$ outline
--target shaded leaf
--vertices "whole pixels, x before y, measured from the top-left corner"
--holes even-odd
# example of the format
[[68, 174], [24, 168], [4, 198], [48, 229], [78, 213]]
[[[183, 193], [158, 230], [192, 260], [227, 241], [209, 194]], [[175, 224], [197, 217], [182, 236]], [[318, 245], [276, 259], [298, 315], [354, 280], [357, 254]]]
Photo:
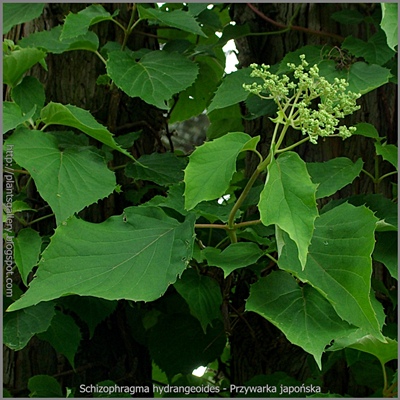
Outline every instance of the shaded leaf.
[[54, 349], [66, 357], [73, 368], [74, 368], [74, 359], [81, 340], [81, 333], [79, 328], [71, 316], [64, 314], [57, 310], [56, 313], [52, 320], [49, 328], [44, 332], [37, 335], [40, 339], [49, 342]]
[[222, 137], [206, 143], [196, 148], [189, 158], [189, 163], [185, 170], [185, 207], [188, 211], [193, 208], [202, 201], [207, 200], [214, 200], [224, 195], [236, 169], [236, 160], [246, 143], [252, 139], [249, 135], [241, 132], [232, 132]]
[[2, 16], [3, 24], [3, 35], [9, 32], [13, 26], [27, 22], [36, 18], [40, 16], [43, 10], [45, 3], [16, 3], [13, 2], [9, 3], [3, 3], [3, 12]]
[[341, 10], [333, 13], [331, 16], [333, 20], [346, 25], [353, 25], [361, 23], [364, 19], [364, 15], [358, 11], [357, 10], [345, 9], [346, 10]]
[[36, 48], [23, 48], [16, 50], [12, 51], [11, 54], [5, 54], [3, 57], [3, 82], [8, 85], [14, 87], [19, 84], [25, 72], [27, 71], [37, 63], [44, 60], [46, 55], [43, 51]]
[[143, 155], [138, 160], [141, 164], [132, 163], [127, 165], [125, 172], [126, 176], [138, 179], [151, 181], [161, 185], [169, 185], [177, 183], [183, 180], [184, 176], [183, 171], [186, 165], [184, 159], [178, 157], [172, 153], [168, 152], [169, 153], [153, 153], [149, 155]]
[[152, 358], [156, 363], [167, 375], [170, 379], [178, 373], [189, 374], [196, 368], [203, 365], [206, 365], [221, 355], [226, 343], [226, 339], [222, 324], [219, 320], [211, 327], [207, 327], [207, 332], [205, 335], [198, 320], [189, 314], [174, 314], [162, 315], [155, 326], [150, 331], [148, 347]]
[[344, 203], [321, 215], [315, 222], [315, 229], [311, 245], [308, 251], [307, 262], [304, 271], [298, 259], [296, 246], [286, 233], [282, 233], [284, 244], [280, 252], [279, 260], [279, 267], [292, 273], [303, 282], [308, 282], [320, 292], [333, 306], [339, 316], [348, 322], [383, 340], [380, 323], [370, 298], [372, 267], [371, 255], [375, 243], [374, 232], [377, 219], [370, 210], [363, 206], [357, 207]]
[[128, 207], [122, 216], [114, 216], [99, 224], [90, 223], [76, 218], [71, 218], [58, 227], [49, 245], [43, 253], [35, 278], [22, 298], [10, 306], [10, 310], [20, 309], [41, 302], [72, 294], [98, 297], [110, 300], [123, 299], [138, 301], [152, 301], [160, 297], [185, 269], [193, 251], [194, 231], [194, 216], [190, 214], [182, 224], [167, 216], [161, 209], [154, 207]]
[[398, 170], [398, 150], [397, 146], [388, 144], [383, 144], [375, 142], [376, 153], [381, 156], [382, 156], [383, 159], [391, 164]]
[[18, 43], [21, 47], [36, 47], [44, 50], [49, 53], [60, 54], [67, 51], [78, 50], [85, 50], [95, 52], [99, 46], [99, 40], [96, 34], [90, 31], [84, 35], [61, 41], [60, 38], [62, 31], [62, 25], [59, 25], [49, 30], [34, 33], [20, 40]]
[[378, 132], [375, 127], [371, 124], [367, 123], [359, 123], [355, 125], [355, 126], [357, 130], [355, 131], [354, 135], [360, 135], [378, 140], [380, 140], [381, 139]]
[[209, 266], [216, 266], [220, 268], [224, 271], [224, 276], [225, 278], [233, 271], [237, 269], [249, 266], [257, 262], [258, 260], [264, 253], [258, 246], [256, 243], [248, 242], [239, 242], [231, 244], [225, 249], [222, 251], [218, 249], [210, 247], [206, 247], [202, 252], [207, 260]]
[[324, 53], [329, 51], [329, 48], [325, 46], [310, 45], [306, 45], [294, 51], [287, 53], [279, 64], [279, 67], [277, 73], [280, 74], [291, 72], [292, 70], [287, 64], [289, 63], [297, 65], [299, 64], [299, 56], [303, 54], [305, 55], [305, 59], [308, 63], [310, 67], [321, 62], [323, 58]]
[[129, 158], [134, 159], [128, 152], [120, 147], [115, 141], [112, 134], [104, 126], [97, 122], [90, 112], [81, 108], [71, 105], [63, 105], [59, 103], [50, 102], [41, 110], [41, 117], [46, 126], [55, 125], [62, 125], [75, 128], [115, 150], [116, 150], [128, 156]]
[[320, 71], [320, 75], [326, 78], [331, 84], [335, 78], [344, 79], [349, 82], [348, 90], [356, 93], [365, 94], [387, 83], [391, 75], [390, 70], [375, 64], [369, 65], [364, 62], [357, 62], [351, 65], [349, 69], [338, 70], [334, 61], [330, 60], [320, 62], [318, 66]]
[[198, 73], [198, 66], [187, 58], [177, 53], [169, 53], [165, 51], [152, 51], [146, 54], [138, 61], [131, 55], [126, 52], [120, 51], [114, 51], [109, 53], [109, 57], [107, 61], [107, 73], [119, 88], [132, 97], [139, 97], [148, 103], [156, 106], [161, 109], [169, 109], [165, 102], [171, 99], [173, 95], [180, 92], [194, 83]]
[[145, 8], [139, 4], [138, 7], [139, 17], [142, 19], [146, 19], [156, 21], [161, 24], [177, 28], [183, 31], [192, 33], [203, 37], [207, 37], [192, 14], [190, 12], [186, 12], [182, 10], [175, 10], [168, 12], [163, 11], [151, 8]]
[[342, 45], [342, 48], [346, 49], [352, 54], [357, 57], [362, 57], [370, 64], [384, 65], [388, 61], [395, 55], [394, 51], [388, 47], [385, 34], [382, 30], [380, 30], [369, 38], [367, 42], [360, 39], [349, 36], [346, 38]]
[[28, 388], [30, 391], [29, 397], [36, 398], [60, 398], [65, 397], [63, 394], [62, 389], [60, 385], [57, 380], [53, 377], [48, 375], [36, 375], [29, 378], [28, 383]]
[[385, 265], [388, 270], [390, 274], [394, 279], [398, 280], [398, 236], [397, 232], [376, 232], [376, 243], [373, 255], [374, 260], [378, 261]]
[[194, 116], [201, 114], [207, 107], [216, 89], [222, 74], [218, 74], [212, 64], [216, 64], [213, 59], [205, 59], [203, 56], [203, 60], [198, 60], [197, 62], [199, 66], [199, 73], [194, 83], [184, 91], [180, 93], [177, 101], [173, 108], [170, 118], [169, 123], [172, 123], [186, 120]]
[[12, 102], [8, 102], [4, 101], [3, 104], [3, 134], [4, 134], [22, 124], [30, 119], [34, 115], [36, 108], [34, 107], [27, 113], [23, 115], [21, 108], [16, 103]]
[[250, 296], [246, 303], [246, 310], [255, 312], [261, 315], [280, 329], [290, 342], [299, 346], [309, 353], [313, 355], [320, 369], [322, 368], [321, 358], [325, 348], [334, 339], [351, 333], [355, 328], [343, 321], [336, 313], [331, 305], [319, 292], [309, 285], [299, 286], [289, 274], [282, 271], [277, 271], [251, 285]]
[[212, 321], [221, 318], [220, 308], [222, 303], [222, 297], [220, 287], [216, 280], [208, 276], [201, 275], [192, 269], [188, 269], [182, 275], [181, 279], [178, 279], [174, 286], [177, 291], [185, 300], [189, 306], [192, 315], [199, 320], [205, 334], [208, 325], [213, 326]]
[[14, 253], [15, 263], [21, 276], [23, 282], [27, 287], [27, 279], [29, 274], [32, 270], [37, 264], [39, 260], [39, 256], [41, 251], [42, 240], [38, 232], [30, 228], [26, 228], [19, 231], [17, 236], [14, 240]]
[[268, 173], [264, 188], [260, 196], [260, 200], [258, 206], [262, 223], [266, 226], [273, 224], [278, 225], [280, 229], [288, 233], [290, 237], [296, 244], [302, 268], [304, 269], [306, 262], [308, 250], [314, 230], [314, 222], [318, 215], [316, 204], [316, 195], [317, 185], [313, 184], [308, 173], [305, 162], [294, 152], [286, 152], [281, 154], [268, 165]]
[[380, 25], [382, 29], [385, 33], [387, 38], [387, 43], [389, 47], [393, 50], [395, 50], [395, 48], [398, 44], [398, 3], [381, 3], [382, 13], [382, 20]]
[[338, 157], [326, 162], [316, 163], [306, 163], [307, 169], [313, 183], [318, 184], [316, 196], [317, 199], [329, 196], [335, 193], [351, 182], [357, 177], [359, 176], [363, 166], [363, 162], [361, 158], [354, 163], [349, 159], [342, 157]]
[[50, 325], [52, 319], [55, 314], [54, 305], [52, 302], [47, 302], [12, 313], [5, 313], [3, 321], [3, 338], [4, 344], [12, 350], [17, 351], [22, 349], [27, 345], [29, 341], [35, 334], [46, 331]]
[[[78, 315], [80, 319], [86, 323], [89, 329], [90, 336], [89, 339], [93, 337], [96, 326], [115, 311], [117, 305], [117, 301], [110, 301], [99, 298], [78, 296], [68, 296], [58, 300], [57, 304], [61, 304]], [[45, 302], [40, 304], [46, 304]]]
[[45, 94], [43, 85], [34, 77], [29, 76], [25, 76], [22, 81], [19, 85], [12, 89], [11, 95], [13, 100], [18, 104], [22, 112], [26, 114], [30, 111], [36, 106], [35, 119], [39, 117], [40, 111], [44, 105], [45, 101]]
[[208, 116], [210, 123], [210, 125], [206, 133], [207, 138], [210, 140], [218, 138], [224, 135], [229, 132], [240, 132], [243, 128], [243, 121], [242, 116], [240, 110], [239, 104], [235, 104], [228, 107], [215, 110], [209, 113]]
[[54, 135], [42, 132], [20, 128], [6, 141], [14, 146], [14, 158], [17, 163], [29, 171], [41, 195], [49, 204], [55, 214], [58, 224], [76, 212], [112, 193], [116, 185], [115, 174], [107, 168], [105, 161], [101, 156], [92, 151], [90, 147], [80, 146], [61, 148], [62, 139], [67, 133], [58, 132]]

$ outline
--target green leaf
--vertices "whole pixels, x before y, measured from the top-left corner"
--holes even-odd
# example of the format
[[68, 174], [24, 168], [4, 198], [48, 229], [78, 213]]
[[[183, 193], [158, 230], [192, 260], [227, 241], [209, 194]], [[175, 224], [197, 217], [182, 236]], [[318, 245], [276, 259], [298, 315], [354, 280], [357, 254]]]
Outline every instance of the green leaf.
[[380, 324], [370, 299], [372, 264], [371, 255], [375, 243], [374, 232], [377, 219], [370, 210], [363, 206], [357, 207], [344, 203], [321, 215], [315, 222], [315, 230], [311, 245], [308, 252], [307, 263], [304, 270], [298, 259], [296, 246], [286, 233], [282, 233], [284, 245], [280, 252], [279, 261], [279, 267], [292, 273], [299, 279], [310, 284], [322, 294], [333, 306], [339, 316], [348, 322], [383, 340]]
[[29, 274], [32, 270], [37, 264], [39, 260], [39, 256], [41, 251], [42, 240], [38, 232], [30, 228], [26, 228], [19, 231], [18, 236], [14, 240], [14, 244], [15, 248], [14, 251], [15, 263], [17, 266], [21, 276], [23, 282], [27, 287], [27, 279]]
[[398, 170], [398, 150], [397, 146], [393, 145], [383, 144], [377, 142], [375, 143], [376, 153], [379, 155], [386, 161], [387, 161], [391, 164]]
[[363, 162], [361, 158], [354, 163], [349, 159], [342, 157], [338, 157], [326, 162], [318, 163], [308, 163], [306, 164], [308, 172], [311, 177], [312, 182], [318, 185], [316, 196], [317, 199], [329, 196], [341, 189], [358, 177], [363, 167]]
[[181, 10], [176, 10], [168, 12], [163, 12], [163, 11], [151, 8], [145, 8], [139, 4], [138, 6], [139, 17], [142, 19], [145, 19], [153, 21], [157, 21], [157, 23], [180, 29], [180, 30], [204, 37], [207, 37], [192, 14]]
[[213, 326], [213, 320], [220, 319], [221, 315], [220, 309], [222, 302], [221, 290], [219, 285], [216, 280], [208, 276], [201, 275], [192, 269], [188, 269], [183, 274], [181, 278], [173, 285], [178, 292], [185, 300], [189, 306], [192, 315], [199, 320], [205, 335], [208, 325]]
[[53, 377], [48, 375], [36, 375], [28, 379], [28, 388], [30, 391], [29, 397], [36, 398], [60, 398], [65, 397], [63, 394], [62, 389], [60, 385], [57, 380]]
[[199, 74], [195, 82], [187, 89], [179, 94], [179, 97], [173, 108], [170, 118], [169, 123], [172, 123], [186, 120], [194, 116], [201, 114], [207, 107], [217, 87], [221, 76], [216, 71], [212, 64], [216, 64], [212, 58], [207, 59], [203, 57], [205, 60], [198, 60], [197, 62], [199, 66]]
[[125, 170], [126, 176], [137, 179], [152, 181], [160, 185], [169, 185], [177, 183], [183, 180], [184, 176], [183, 171], [186, 165], [184, 159], [178, 157], [172, 153], [153, 153], [149, 155], [143, 155], [138, 160], [141, 164], [132, 163], [128, 164]]
[[44, 105], [45, 101], [45, 94], [43, 85], [34, 77], [29, 76], [25, 76], [22, 81], [19, 85], [12, 89], [11, 96], [14, 101], [18, 104], [22, 112], [26, 114], [32, 110], [36, 105], [36, 111], [34, 119], [36, 119], [39, 117], [40, 111]]
[[287, 64], [289, 63], [293, 63], [298, 66], [299, 60], [299, 56], [304, 54], [306, 60], [309, 64], [310, 67], [321, 62], [324, 52], [328, 50], [328, 48], [323, 49], [326, 46], [306, 45], [294, 51], [287, 53], [279, 64], [279, 68], [278, 69], [277, 74], [281, 74], [288, 73], [292, 71]]
[[306, 263], [308, 248], [310, 244], [314, 229], [314, 222], [318, 215], [316, 204], [316, 195], [317, 185], [313, 184], [308, 173], [305, 162], [294, 152], [286, 152], [281, 154], [269, 164], [267, 179], [263, 191], [261, 192], [260, 199], [258, 206], [262, 223], [266, 226], [276, 224], [279, 228], [288, 233], [290, 237], [296, 244], [298, 251], [300, 263], [303, 269]]
[[349, 82], [348, 90], [357, 93], [365, 94], [387, 83], [391, 75], [390, 70], [374, 64], [372, 65], [362, 62], [357, 62], [351, 65], [349, 69], [338, 70], [334, 61], [330, 60], [320, 62], [318, 66], [320, 71], [320, 76], [324, 76], [331, 84], [335, 78], [344, 79]]
[[[68, 133], [57, 132], [53, 135], [39, 131], [29, 130], [25, 128], [18, 128], [6, 143], [14, 145], [14, 160], [21, 166], [29, 171], [41, 196], [47, 201], [55, 214], [58, 225], [70, 216], [87, 206], [109, 195], [114, 190], [116, 185], [115, 174], [109, 170], [103, 158], [89, 147], [76, 145], [64, 148], [62, 146], [63, 139]], [[76, 136], [69, 132], [69, 135]]]
[[334, 339], [348, 334], [355, 329], [341, 319], [330, 304], [319, 292], [309, 285], [299, 286], [289, 274], [282, 271], [276, 271], [252, 285], [250, 291], [250, 296], [246, 303], [246, 310], [258, 313], [280, 329], [290, 342], [299, 346], [309, 353], [313, 355], [320, 369], [322, 368], [321, 358], [325, 348]]
[[382, 29], [385, 33], [387, 38], [387, 43], [389, 47], [393, 50], [395, 50], [395, 48], [398, 44], [398, 3], [381, 3], [382, 13], [382, 20], [380, 25]]
[[114, 51], [109, 53], [109, 57], [107, 61], [107, 73], [119, 88], [132, 97], [139, 97], [146, 102], [155, 106], [161, 109], [169, 109], [165, 102], [171, 99], [174, 94], [178, 93], [192, 85], [196, 78], [198, 73], [198, 66], [187, 58], [177, 53], [169, 53], [165, 51], [153, 51], [146, 54], [138, 61], [131, 55], [126, 52], [120, 51]]
[[44, 60], [46, 55], [43, 51], [36, 48], [22, 48], [17, 50], [12, 51], [11, 54], [5, 54], [3, 57], [3, 81], [4, 83], [13, 87], [17, 86], [20, 82], [25, 72], [27, 71], [37, 63]]
[[333, 13], [331, 17], [333, 20], [346, 25], [355, 25], [360, 23], [363, 22], [364, 18], [365, 18], [363, 14], [356, 10], [346, 9], [345, 10], [341, 10]]
[[360, 39], [349, 36], [346, 38], [342, 45], [342, 48], [346, 49], [352, 54], [357, 57], [362, 57], [370, 64], [384, 65], [388, 61], [395, 55], [394, 51], [388, 47], [385, 34], [382, 30], [380, 30], [368, 39], [368, 43]]
[[22, 47], [27, 47], [25, 48], [35, 47], [43, 49], [49, 53], [60, 54], [67, 51], [78, 50], [84, 50], [96, 52], [99, 46], [99, 39], [95, 33], [90, 31], [84, 35], [61, 41], [60, 38], [62, 31], [62, 25], [58, 25], [58, 26], [48, 31], [43, 31], [34, 33], [24, 38], [17, 43]]
[[27, 22], [39, 17], [42, 13], [45, 3], [3, 3], [3, 35], [7, 34], [13, 26]]
[[258, 260], [264, 253], [258, 246], [256, 243], [248, 242], [240, 242], [231, 244], [221, 252], [221, 250], [207, 246], [202, 252], [207, 260], [209, 266], [216, 266], [220, 268], [224, 271], [224, 276], [225, 278], [233, 271], [237, 269], [249, 266], [257, 262]]
[[359, 123], [354, 126], [358, 129], [357, 130], [354, 134], [372, 138], [377, 140], [381, 139], [378, 132], [375, 127], [371, 124], [367, 123]]
[[37, 336], [42, 340], [49, 342], [56, 351], [62, 354], [66, 357], [73, 368], [75, 368], [74, 363], [74, 358], [82, 338], [80, 329], [71, 316], [64, 314], [59, 311], [57, 311], [51, 322], [51, 324], [47, 331], [38, 334]]
[[41, 117], [46, 126], [55, 125], [62, 125], [75, 128], [115, 150], [116, 150], [134, 160], [134, 158], [125, 150], [120, 147], [115, 141], [112, 134], [104, 126], [97, 122], [90, 112], [78, 107], [71, 105], [63, 105], [59, 103], [51, 102], [42, 109], [41, 113]]
[[189, 374], [196, 368], [203, 365], [206, 365], [221, 355], [226, 343], [226, 337], [221, 322], [217, 321], [213, 327], [208, 327], [205, 335], [198, 320], [189, 314], [174, 314], [162, 315], [155, 326], [150, 331], [148, 347], [152, 358], [160, 368], [164, 371], [170, 379], [178, 373]]
[[226, 133], [231, 132], [240, 132], [243, 128], [243, 121], [241, 113], [239, 104], [235, 104], [225, 108], [215, 110], [209, 113], [208, 114], [210, 125], [207, 131], [206, 135], [209, 140], [215, 139], [225, 135]]
[[22, 124], [30, 119], [34, 115], [36, 108], [32, 108], [27, 114], [23, 114], [21, 109], [16, 103], [12, 102], [8, 102], [4, 101], [3, 104], [3, 134], [4, 134]]
[[390, 274], [394, 279], [398, 280], [398, 246], [397, 239], [398, 241], [398, 236], [397, 232], [376, 232], [376, 243], [373, 255], [374, 260], [380, 262], [385, 265], [388, 270]]
[[3, 341], [6, 346], [15, 351], [23, 349], [35, 334], [46, 331], [50, 325], [52, 319], [55, 314], [54, 305], [52, 302], [47, 302], [12, 313], [5, 313], [3, 321]]
[[49, 245], [43, 253], [35, 279], [31, 282], [30, 287], [23, 297], [10, 306], [10, 310], [21, 309], [40, 302], [71, 294], [99, 297], [110, 300], [123, 299], [138, 301], [152, 301], [160, 297], [184, 270], [192, 256], [194, 237], [194, 216], [190, 214], [182, 224], [167, 216], [161, 209], [154, 207], [129, 207], [122, 216], [114, 216], [99, 224], [90, 223], [73, 217], [58, 227]]
[[236, 160], [246, 143], [252, 139], [249, 135], [241, 132], [233, 132], [198, 147], [189, 157], [189, 163], [185, 170], [185, 207], [188, 211], [193, 208], [202, 201], [207, 200], [214, 200], [224, 195], [236, 170]]
[[378, 340], [372, 335], [364, 335], [362, 330], [359, 330], [347, 336], [337, 339], [334, 344], [329, 350], [334, 351], [340, 350], [344, 348], [351, 348], [371, 354], [377, 357], [382, 365], [386, 364], [388, 362], [398, 358], [398, 342], [385, 336], [385, 342]]
[[[117, 301], [110, 301], [98, 298], [77, 296], [68, 296], [58, 300], [57, 304], [61, 304], [78, 315], [80, 319], [86, 323], [89, 329], [90, 334], [89, 338], [93, 337], [96, 326], [116, 310], [117, 305]], [[39, 303], [43, 305], [48, 303]]]
[[251, 84], [254, 82], [258, 82], [261, 80], [258, 78], [251, 78], [250, 74], [253, 70], [250, 68], [244, 68], [239, 70], [225, 76], [221, 84], [218, 88], [214, 97], [211, 102], [210, 106], [208, 107], [207, 112], [208, 114], [214, 110], [224, 108], [233, 105], [242, 101], [246, 100], [250, 93], [243, 88], [243, 84]]
[[60, 38], [61, 42], [67, 39], [72, 39], [87, 33], [90, 26], [103, 21], [112, 20], [111, 14], [106, 11], [100, 4], [94, 4], [75, 14], [70, 12], [65, 19]]

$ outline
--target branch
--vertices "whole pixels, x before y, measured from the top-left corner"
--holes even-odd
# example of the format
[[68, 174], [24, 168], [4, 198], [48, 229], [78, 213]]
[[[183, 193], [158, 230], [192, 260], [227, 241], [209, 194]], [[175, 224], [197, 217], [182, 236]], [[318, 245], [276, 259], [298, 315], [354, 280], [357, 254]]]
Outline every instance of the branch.
[[281, 29], [288, 29], [295, 30], [315, 35], [329, 37], [335, 39], [340, 42], [343, 42], [345, 38], [339, 35], [327, 32], [314, 30], [312, 29], [294, 25], [286, 25], [278, 22], [268, 17], [254, 6], [250, 3], [247, 3], [247, 6], [262, 19], [277, 27]]

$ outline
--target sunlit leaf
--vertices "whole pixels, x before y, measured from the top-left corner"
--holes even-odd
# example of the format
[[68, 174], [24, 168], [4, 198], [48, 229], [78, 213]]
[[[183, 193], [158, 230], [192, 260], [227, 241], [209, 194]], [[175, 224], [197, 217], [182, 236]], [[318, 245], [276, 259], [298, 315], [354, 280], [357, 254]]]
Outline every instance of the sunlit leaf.
[[21, 166], [29, 171], [41, 196], [47, 201], [55, 214], [58, 224], [67, 218], [87, 206], [109, 195], [114, 190], [116, 185], [115, 174], [109, 170], [103, 158], [89, 147], [76, 145], [64, 148], [62, 146], [63, 139], [67, 134], [76, 136], [69, 132], [59, 132], [53, 135], [39, 131], [29, 130], [25, 128], [18, 128], [6, 142], [14, 146], [14, 160]]
[[218, 198], [225, 194], [233, 175], [236, 170], [236, 160], [239, 154], [243, 149], [246, 143], [252, 140], [249, 135], [241, 132], [232, 132], [222, 137], [206, 143], [196, 149], [189, 157], [189, 163], [185, 170], [185, 209], [190, 210], [203, 200], [213, 200]]
[[381, 327], [370, 298], [372, 267], [372, 261], [371, 256], [375, 242], [374, 232], [377, 219], [370, 210], [363, 206], [357, 207], [344, 203], [321, 215], [315, 222], [315, 229], [311, 245], [308, 251], [306, 266], [303, 270], [298, 258], [296, 246], [286, 233], [282, 233], [284, 244], [280, 252], [279, 267], [292, 273], [299, 279], [312, 285], [331, 303], [340, 317], [353, 325], [361, 328], [383, 341]]
[[45, 5], [44, 3], [24, 3], [11, 2], [3, 4], [3, 35], [9, 32], [12, 27], [16, 25], [24, 23], [34, 19], [40, 16], [42, 12]]
[[148, 103], [156, 106], [161, 109], [168, 109], [166, 102], [171, 99], [174, 94], [178, 93], [187, 88], [195, 81], [198, 73], [198, 66], [187, 58], [177, 53], [169, 53], [165, 51], [152, 51], [146, 54], [138, 61], [133, 58], [131, 54], [123, 51], [114, 51], [109, 53], [109, 57], [107, 61], [107, 73], [119, 88], [132, 97], [139, 97]]
[[145, 8], [138, 4], [138, 9], [139, 15], [141, 19], [147, 19], [152, 21], [156, 21], [161, 24], [177, 28], [181, 30], [205, 37], [207, 37], [192, 14], [190, 12], [186, 12], [182, 10], [175, 10], [168, 12], [163, 11], [151, 8]]
[[308, 173], [305, 162], [294, 152], [287, 152], [281, 154], [269, 164], [267, 179], [258, 204], [261, 220], [265, 226], [276, 224], [279, 228], [288, 233], [291, 238], [296, 244], [298, 251], [300, 263], [303, 268], [305, 267], [309, 247], [314, 229], [314, 222], [318, 215], [316, 204], [316, 195], [317, 185], [312, 182]]
[[194, 236], [194, 215], [189, 215], [183, 223], [169, 217], [160, 209], [155, 207], [132, 207], [125, 209], [123, 216], [114, 216], [99, 224], [90, 223], [76, 218], [71, 218], [58, 227], [49, 245], [43, 253], [36, 275], [29, 288], [22, 298], [10, 306], [9, 310], [15, 310], [70, 294], [99, 297], [110, 300], [123, 299], [138, 301], [152, 301], [163, 295], [169, 285], [175, 282], [177, 278], [187, 266], [188, 261], [192, 256]]

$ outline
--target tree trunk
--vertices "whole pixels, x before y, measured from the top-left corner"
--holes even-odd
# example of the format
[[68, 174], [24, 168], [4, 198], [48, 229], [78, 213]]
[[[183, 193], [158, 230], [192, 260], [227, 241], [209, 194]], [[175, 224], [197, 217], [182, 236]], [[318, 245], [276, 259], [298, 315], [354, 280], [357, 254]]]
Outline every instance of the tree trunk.
[[[378, 4], [335, 4], [255, 3], [249, 6], [245, 4], [234, 4], [231, 8], [231, 17], [238, 24], [249, 24], [252, 32], [277, 32], [290, 24], [296, 27], [284, 33], [245, 37], [236, 40], [240, 67], [247, 67], [252, 63], [274, 65], [282, 59], [284, 55], [305, 45], [341, 45], [337, 35], [344, 37], [350, 34], [366, 40], [365, 24], [360, 24], [358, 28], [340, 25], [330, 18], [333, 12], [346, 8], [357, 9], [364, 13], [373, 13]], [[303, 382], [310, 374], [306, 353], [288, 342], [275, 327], [258, 315], [247, 313], [236, 325], [230, 340], [232, 359], [231, 367], [232, 383], [240, 385], [257, 374], [270, 374], [277, 371], [283, 371]], [[382, 136], [386, 136], [389, 143], [395, 143], [397, 139], [397, 122], [396, 118], [397, 102], [395, 85], [388, 84], [362, 97], [359, 102], [362, 108], [346, 121], [348, 125], [364, 122], [372, 123]], [[362, 157], [365, 169], [373, 174], [375, 166], [375, 149], [372, 140], [361, 136], [355, 136], [345, 141], [334, 139], [320, 140], [317, 146], [309, 143], [303, 145], [296, 150], [306, 162], [326, 161], [338, 156], [347, 157], [354, 161]], [[261, 145], [265, 154], [268, 149], [273, 130], [273, 125], [269, 118], [264, 117], [254, 120], [244, 122], [245, 131], [251, 135], [261, 135]], [[350, 185], [341, 190], [338, 196], [342, 198], [351, 195], [364, 193], [372, 193], [377, 189], [366, 175], [363, 174]], [[335, 367], [325, 379], [329, 385], [333, 384], [341, 393], [345, 392], [348, 382], [346, 369]], [[379, 192], [391, 198], [392, 187], [387, 179], [380, 184]], [[249, 175], [255, 167], [257, 160], [255, 155], [249, 155], [248, 162]], [[381, 175], [391, 170], [391, 166], [384, 162], [379, 165]], [[292, 142], [300, 140], [300, 133], [292, 132], [297, 139]], [[235, 304], [238, 310], [244, 304]], [[323, 34], [315, 34], [315, 31], [323, 31]], [[246, 295], [239, 297], [246, 299]]]
[[[30, 377], [40, 374], [47, 374], [56, 377], [64, 386], [75, 387], [82, 383], [92, 384], [109, 379], [125, 385], [151, 384], [151, 361], [147, 348], [136, 341], [127, 322], [126, 313], [126, 304], [122, 301], [113, 315], [97, 327], [94, 336], [90, 341], [82, 328], [84, 343], [76, 356], [74, 372], [65, 357], [58, 355], [48, 343], [35, 338], [22, 350], [17, 352], [4, 347], [4, 385], [14, 396], [28, 396], [27, 384]], [[160, 139], [160, 132], [164, 124], [162, 113], [139, 99], [132, 99], [117, 89], [110, 91], [104, 86], [97, 85], [96, 80], [99, 75], [106, 73], [104, 65], [94, 53], [82, 51], [71, 51], [58, 55], [48, 54], [46, 59], [48, 71], [37, 65], [30, 72], [45, 86], [46, 100], [73, 105], [89, 110], [95, 118], [117, 136], [129, 132], [143, 130], [142, 136], [131, 150], [135, 157], [156, 151], [164, 151]], [[13, 28], [7, 37], [17, 43], [19, 39], [37, 31], [49, 30], [61, 23], [69, 12], [77, 12], [90, 4], [51, 3], [46, 5], [41, 17], [31, 22]], [[122, 198], [112, 194], [106, 199], [88, 207], [80, 213], [80, 217], [92, 222], [100, 222], [112, 215], [121, 213], [124, 208], [132, 204], [123, 203]], [[101, 47], [108, 41], [116, 41], [122, 44], [122, 31], [109, 21], [94, 25], [93, 30], [99, 37]], [[129, 49], [134, 50], [144, 48], [155, 49], [158, 45], [155, 40], [146, 35], [134, 35], [128, 43]], [[110, 14], [119, 9], [118, 20], [126, 25], [130, 17], [130, 4], [103, 4]], [[43, 235], [51, 235], [55, 227], [55, 219], [48, 218], [32, 226]], [[34, 208], [42, 210], [46, 203], [40, 197], [32, 183], [27, 191], [30, 203], [34, 204]], [[122, 174], [117, 174], [117, 182], [123, 187], [131, 183]], [[114, 163], [124, 164], [128, 161], [118, 154], [114, 159]], [[145, 33], [151, 30], [145, 23], [137, 29]], [[15, 233], [22, 228], [15, 225]], [[48, 207], [43, 210], [48, 213]]]

